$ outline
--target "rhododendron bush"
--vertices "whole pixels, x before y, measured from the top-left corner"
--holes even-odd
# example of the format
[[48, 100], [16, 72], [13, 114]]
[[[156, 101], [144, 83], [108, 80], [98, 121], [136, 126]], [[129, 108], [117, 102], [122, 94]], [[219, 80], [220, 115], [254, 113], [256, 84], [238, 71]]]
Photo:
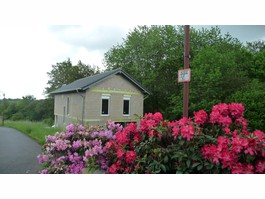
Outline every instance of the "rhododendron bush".
[[165, 121], [161, 113], [153, 113], [146, 114], [141, 119], [139, 128], [136, 123], [130, 123], [124, 128], [118, 124], [110, 121], [107, 125], [107, 130], [99, 127], [88, 127], [86, 130], [84, 127], [71, 125], [67, 127], [66, 132], [56, 133], [55, 136], [49, 136], [46, 138], [47, 142], [43, 147], [43, 153], [38, 156], [40, 162], [44, 165], [41, 173], [81, 173], [83, 168], [87, 168], [92, 172], [97, 169], [101, 169], [108, 173], [114, 174], [117, 173], [265, 173], [265, 136], [263, 132], [259, 130], [249, 133], [247, 120], [243, 117], [244, 111], [244, 105], [235, 103], [227, 104], [222, 103], [213, 106], [212, 111], [209, 115], [203, 110], [194, 113], [193, 118], [185, 118], [175, 121]]

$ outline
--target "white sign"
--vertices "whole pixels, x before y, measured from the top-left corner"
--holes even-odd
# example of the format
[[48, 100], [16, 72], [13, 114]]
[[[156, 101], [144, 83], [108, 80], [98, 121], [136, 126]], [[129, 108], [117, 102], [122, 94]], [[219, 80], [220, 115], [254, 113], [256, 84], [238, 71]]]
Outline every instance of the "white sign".
[[178, 82], [190, 82], [191, 73], [190, 69], [184, 69], [182, 70], [178, 70]]

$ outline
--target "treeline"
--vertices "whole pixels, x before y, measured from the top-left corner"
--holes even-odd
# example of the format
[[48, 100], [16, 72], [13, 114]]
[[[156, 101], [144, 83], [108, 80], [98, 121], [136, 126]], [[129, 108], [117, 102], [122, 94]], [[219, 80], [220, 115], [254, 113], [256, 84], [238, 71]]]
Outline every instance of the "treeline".
[[[249, 126], [250, 130], [259, 129], [265, 131], [265, 41], [261, 41], [247, 42], [244, 44], [237, 39], [232, 37], [229, 33], [223, 35], [218, 27], [213, 27], [210, 29], [195, 29], [191, 27], [190, 32], [190, 55], [191, 81], [189, 87], [189, 115], [192, 116], [193, 112], [203, 109], [209, 112], [212, 106], [219, 103], [229, 103], [233, 102], [242, 103], [246, 108], [244, 117], [249, 121]], [[144, 102], [144, 113], [160, 111], [166, 119], [172, 120], [181, 118], [183, 113], [183, 84], [177, 82], [177, 74], [179, 69], [183, 69], [184, 35], [184, 26], [166, 26], [138, 26], [127, 34], [122, 43], [115, 46], [105, 53], [104, 62], [107, 70], [122, 68], [136, 79], [152, 93]], [[53, 100], [52, 96], [44, 100], [37, 100], [32, 96], [27, 96], [20, 100], [6, 100], [3, 106], [0, 103], [0, 115], [2, 112], [2, 107], [6, 118], [14, 120], [25, 119], [36, 121], [46, 120], [53, 123]], [[77, 79], [100, 73], [99, 68], [84, 64], [80, 61], [73, 66], [69, 58], [67, 60], [52, 66], [52, 70], [48, 72], [49, 80], [47, 83], [46, 94], [56, 89]]]
[[77, 64], [73, 65], [69, 57], [67, 60], [52, 65], [52, 70], [49, 72], [47, 72], [49, 79], [47, 83], [47, 87], [45, 89], [46, 99], [37, 100], [34, 96], [30, 95], [25, 96], [20, 99], [0, 99], [0, 116], [3, 115], [5, 120], [11, 120], [15, 121], [19, 120], [42, 121], [50, 125], [54, 125], [54, 97], [49, 94], [51, 92], [65, 84], [68, 84], [78, 79], [82, 78], [96, 74], [100, 72], [98, 67], [93, 67], [89, 65], [83, 63], [79, 60]]
[[38, 100], [33, 96], [30, 95], [22, 97], [22, 99], [1, 99], [0, 102], [0, 115], [4, 115], [5, 120], [14, 120], [12, 121], [21, 120], [38, 121], [42, 121], [49, 125], [53, 125], [54, 117], [54, 99], [50, 98]]
[[[247, 42], [246, 44], [241, 43], [237, 38], [233, 38], [229, 33], [223, 35], [218, 27], [213, 27], [210, 29], [190, 29], [190, 58], [191, 78], [189, 96], [189, 116], [195, 111], [202, 109], [209, 111], [214, 104], [221, 103], [229, 103], [233, 101], [241, 103], [246, 107], [245, 116], [249, 121], [251, 128], [265, 129], [265, 45], [264, 41]], [[138, 80], [153, 93], [145, 101], [145, 112], [153, 112], [160, 111], [167, 119], [172, 120], [182, 117], [183, 111], [183, 84], [177, 82], [177, 74], [179, 69], [183, 69], [184, 35], [184, 26], [139, 26], [127, 34], [122, 43], [112, 47], [105, 55], [105, 64], [109, 70], [121, 67]]]

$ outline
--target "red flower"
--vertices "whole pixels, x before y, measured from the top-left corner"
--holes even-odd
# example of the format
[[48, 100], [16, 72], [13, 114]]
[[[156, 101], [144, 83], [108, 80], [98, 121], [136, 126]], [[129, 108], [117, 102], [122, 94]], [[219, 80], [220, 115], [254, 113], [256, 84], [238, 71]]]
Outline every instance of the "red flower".
[[138, 143], [139, 142], [143, 139], [142, 138], [140, 134], [136, 134], [135, 136], [134, 134], [133, 140]]
[[133, 136], [137, 131], [137, 123], [131, 123], [127, 124], [127, 125], [123, 130], [124, 133], [128, 135], [132, 134]]
[[257, 161], [255, 165], [256, 171], [258, 173], [263, 173], [265, 169], [265, 161], [258, 160], [260, 161]]
[[190, 124], [191, 125], [182, 126], [180, 132], [182, 137], [187, 139], [189, 142], [194, 136], [194, 130], [195, 132], [194, 126]]
[[156, 112], [153, 116], [153, 119], [157, 122], [159, 122], [163, 120], [163, 117], [161, 113], [160, 112]]
[[125, 159], [126, 163], [131, 164], [134, 162], [137, 156], [137, 154], [133, 151], [128, 151], [127, 150]]
[[257, 137], [259, 141], [265, 138], [264, 133], [263, 132], [259, 130], [256, 130], [253, 132], [256, 137]]
[[174, 126], [173, 129], [173, 134], [172, 134], [174, 138], [175, 139], [176, 139], [180, 130], [177, 126]]
[[117, 152], [117, 155], [118, 159], [122, 159], [124, 154], [125, 154], [124, 150], [123, 149], [119, 149]]
[[227, 117], [220, 117], [218, 123], [222, 125], [224, 127], [229, 127], [231, 125], [232, 121], [230, 117], [226, 116]]
[[116, 141], [122, 145], [124, 145], [128, 143], [129, 143], [129, 139], [126, 133], [122, 132], [118, 132], [114, 135], [116, 135]]
[[240, 103], [235, 103], [233, 102], [227, 106], [229, 106], [230, 113], [233, 118], [238, 118], [242, 116], [244, 112], [245, 107], [244, 109], [244, 106]]
[[117, 174], [117, 165], [115, 163], [111, 165], [108, 169], [108, 173], [111, 174]]
[[208, 117], [207, 113], [203, 110], [198, 111], [200, 112], [194, 112], [194, 120], [196, 124], [201, 125], [205, 124], [208, 118]]

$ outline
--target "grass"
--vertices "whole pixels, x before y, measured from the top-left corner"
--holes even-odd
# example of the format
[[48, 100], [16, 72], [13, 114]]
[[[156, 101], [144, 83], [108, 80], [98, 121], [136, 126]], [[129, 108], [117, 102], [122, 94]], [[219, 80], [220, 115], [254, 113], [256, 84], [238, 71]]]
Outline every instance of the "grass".
[[5, 126], [8, 127], [16, 129], [21, 132], [27, 135], [37, 141], [40, 145], [44, 145], [45, 141], [45, 136], [49, 135], [53, 135], [57, 132], [61, 132], [62, 130], [62, 128], [55, 128], [51, 127], [46, 124], [42, 122], [21, 121], [5, 121]]

